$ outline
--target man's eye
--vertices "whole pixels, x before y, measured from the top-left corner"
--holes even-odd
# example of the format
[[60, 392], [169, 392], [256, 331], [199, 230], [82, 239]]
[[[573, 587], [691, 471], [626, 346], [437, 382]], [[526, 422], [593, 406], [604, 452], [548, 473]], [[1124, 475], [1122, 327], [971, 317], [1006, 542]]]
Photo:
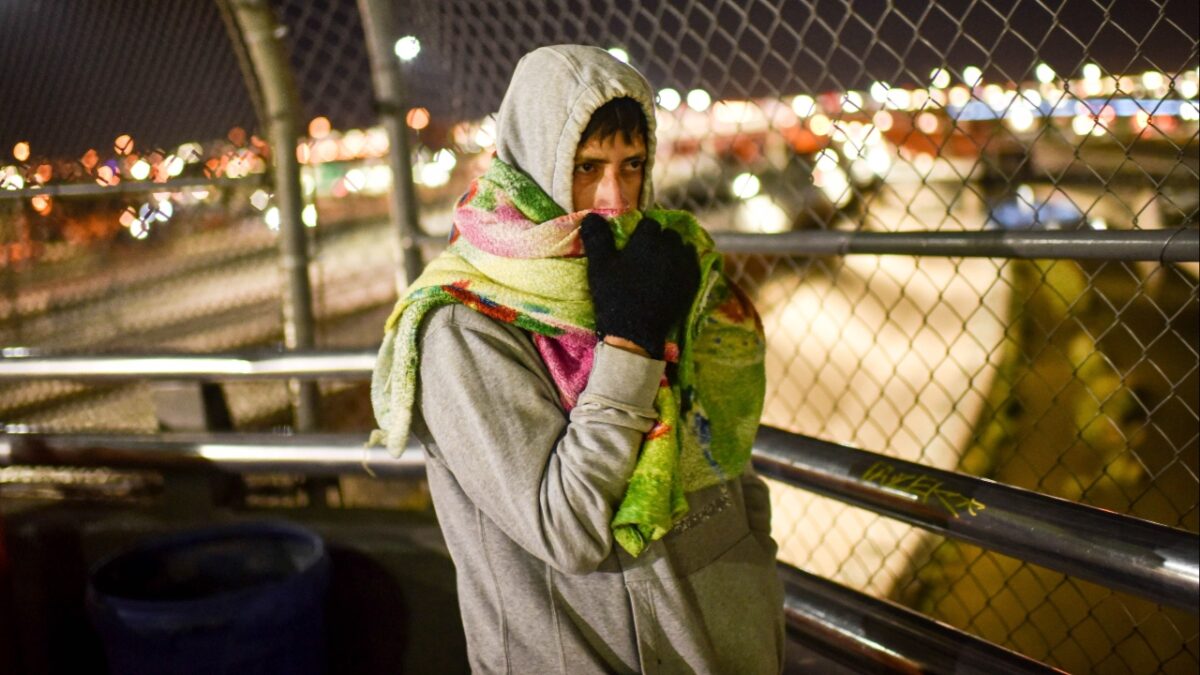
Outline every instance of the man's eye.
[[591, 173], [595, 168], [594, 164], [590, 163], [582, 163], [575, 166], [575, 172], [582, 174]]

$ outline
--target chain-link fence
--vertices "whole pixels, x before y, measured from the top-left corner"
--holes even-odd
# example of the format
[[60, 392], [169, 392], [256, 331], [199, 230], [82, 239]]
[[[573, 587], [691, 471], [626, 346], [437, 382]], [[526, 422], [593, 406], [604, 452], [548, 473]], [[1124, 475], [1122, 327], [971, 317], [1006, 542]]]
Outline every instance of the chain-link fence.
[[[417, 37], [422, 51], [406, 68], [413, 105], [434, 122], [419, 132], [418, 177], [425, 191], [477, 174], [491, 151], [495, 112], [517, 59], [536, 46], [574, 41], [607, 48], [645, 73], [659, 92], [658, 198], [667, 206], [693, 210], [712, 229], [767, 233], [818, 228], [860, 232], [1150, 229], [1195, 226], [1197, 219], [1197, 11], [1194, 3], [976, 2], [962, 4], [810, 2], [398, 2], [396, 34]], [[1196, 532], [1198, 387], [1197, 268], [1194, 264], [880, 256], [731, 255], [733, 275], [755, 298], [769, 337], [767, 424], [936, 466], [959, 470]], [[1076, 672], [1189, 672], [1197, 666], [1197, 619], [782, 485], [772, 485], [783, 560], [894, 600], [1040, 659]], [[428, 210], [431, 230], [445, 222]]]
[[[1198, 133], [1197, 3], [998, 0], [957, 3], [796, 1], [545, 2], [394, 2], [395, 37], [412, 36], [404, 52], [417, 187], [426, 231], [445, 232], [452, 200], [491, 157], [495, 112], [517, 59], [536, 46], [574, 41], [608, 48], [646, 74], [659, 93], [658, 199], [667, 206], [692, 210], [711, 229], [763, 233], [821, 229], [854, 232], [1032, 232], [1168, 229], [1197, 226]], [[729, 256], [728, 268], [759, 306], [769, 340], [767, 424], [935, 466], [962, 471], [1196, 532], [1200, 411], [1198, 266], [1182, 263], [854, 255], [843, 257], [783, 254]], [[771, 485], [782, 560], [905, 605], [1072, 672], [1194, 672], [1200, 657], [1197, 618], [779, 484]], [[163, 240], [150, 256], [134, 238], [54, 249], [47, 222], [30, 197], [4, 201], [6, 343], [74, 349], [173, 347], [210, 350], [279, 342], [279, 280], [273, 260], [270, 187], [217, 188], [223, 202], [200, 202], [222, 225]], [[395, 257], [384, 195], [391, 185], [363, 39], [360, 2], [281, 0], [273, 5], [284, 27], [307, 133], [296, 150], [304, 166], [320, 346], [370, 346], [394, 295]], [[47, 382], [4, 395], [7, 419], [79, 426], [154, 425], [139, 387], [100, 391]], [[206, 44], [215, 31], [226, 40], [202, 70], [228, 86], [240, 77], [216, 7], [191, 2], [192, 20], [149, 22], [131, 44]], [[198, 138], [206, 162], [258, 156], [248, 95], [204, 96], [223, 103], [220, 128], [178, 138], [145, 132], [164, 148]], [[245, 384], [229, 388], [238, 422], [262, 418], [288, 401], [283, 385]], [[113, 151], [79, 163], [89, 181], [112, 159], [123, 177], [142, 156]], [[29, 43], [0, 42], [0, 65], [26, 72]], [[130, 128], [99, 126], [102, 139], [45, 151], [74, 158]], [[39, 161], [17, 157], [3, 179], [35, 180]], [[116, 4], [114, 27], [158, 11]], [[118, 222], [131, 198], [121, 193], [95, 221]], [[70, 8], [66, 26], [95, 24], [97, 8]], [[116, 87], [146, 79], [106, 49], [112, 68], [127, 67]], [[46, 241], [36, 265], [13, 254], [40, 241]], [[0, 124], [5, 154], [26, 139]], [[175, 48], [160, 58], [196, 60], [194, 49]], [[44, 93], [45, 80], [29, 76], [23, 88]], [[210, 152], [208, 138], [225, 139], [231, 148]], [[234, 125], [247, 130], [241, 144], [226, 136]], [[62, 399], [48, 412], [44, 389]], [[164, 107], [155, 120], [187, 115]], [[193, 27], [170, 40], [170, 26]]]

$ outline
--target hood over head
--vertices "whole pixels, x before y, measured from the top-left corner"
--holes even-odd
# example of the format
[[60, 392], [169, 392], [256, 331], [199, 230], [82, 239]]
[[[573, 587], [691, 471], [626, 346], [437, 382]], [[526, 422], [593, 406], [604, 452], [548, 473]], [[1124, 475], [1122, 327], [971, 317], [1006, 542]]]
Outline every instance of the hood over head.
[[653, 202], [652, 173], [655, 150], [654, 95], [647, 81], [638, 71], [597, 47], [578, 45], [556, 45], [537, 49], [525, 55], [517, 65], [499, 111], [497, 125], [497, 154], [501, 160], [527, 174], [566, 212], [573, 212], [572, 184], [575, 154], [582, 134], [596, 109], [615, 98], [630, 97], [640, 104], [646, 117], [647, 130], [646, 147], [647, 153], [642, 190], [638, 208], [645, 212]]

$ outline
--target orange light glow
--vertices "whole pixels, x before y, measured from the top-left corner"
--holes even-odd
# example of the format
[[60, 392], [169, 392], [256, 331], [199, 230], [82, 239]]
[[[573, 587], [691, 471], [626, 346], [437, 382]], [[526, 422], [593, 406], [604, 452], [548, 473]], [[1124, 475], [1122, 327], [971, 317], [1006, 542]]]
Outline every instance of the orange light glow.
[[332, 129], [330, 120], [326, 117], [322, 116], [318, 116], [311, 120], [308, 129], [310, 137], [314, 139], [322, 139], [329, 135]]
[[94, 169], [98, 162], [98, 153], [93, 149], [88, 149], [80, 159], [81, 164], [88, 172]]
[[134, 142], [130, 135], [126, 134], [122, 134], [114, 140], [114, 151], [120, 155], [128, 155], [134, 150]]
[[26, 142], [22, 141], [15, 144], [12, 151], [14, 157], [17, 161], [22, 162], [26, 161], [30, 155], [30, 145]]
[[34, 177], [38, 182], [44, 184], [50, 181], [54, 175], [50, 164], [40, 164], [35, 171]]
[[45, 195], [37, 195], [31, 199], [31, 204], [34, 210], [39, 214], [44, 216], [49, 214], [52, 209], [52, 201], [50, 197]]
[[128, 228], [137, 217], [136, 211], [133, 206], [128, 206], [122, 212], [119, 217], [119, 221], [122, 226]]
[[101, 165], [97, 171], [97, 176], [96, 181], [99, 185], [106, 186], [116, 185], [119, 181], [119, 177], [113, 169], [107, 165]]
[[430, 115], [427, 109], [419, 107], [410, 110], [407, 114], [406, 119], [407, 125], [415, 130], [421, 130], [426, 128], [430, 122]]
[[240, 148], [245, 146], [247, 139], [247, 133], [242, 127], [232, 127], [227, 136], [228, 140], [236, 146]]

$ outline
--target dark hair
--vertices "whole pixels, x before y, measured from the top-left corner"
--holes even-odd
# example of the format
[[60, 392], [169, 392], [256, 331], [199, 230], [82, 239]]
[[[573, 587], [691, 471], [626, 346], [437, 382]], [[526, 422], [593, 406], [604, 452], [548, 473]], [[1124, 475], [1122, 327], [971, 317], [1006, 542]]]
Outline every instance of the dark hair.
[[646, 143], [648, 127], [646, 118], [641, 106], [635, 99], [628, 97], [614, 98], [596, 109], [581, 135], [579, 145], [582, 145], [594, 137], [604, 140], [620, 132], [626, 143], [632, 143], [636, 137]]

